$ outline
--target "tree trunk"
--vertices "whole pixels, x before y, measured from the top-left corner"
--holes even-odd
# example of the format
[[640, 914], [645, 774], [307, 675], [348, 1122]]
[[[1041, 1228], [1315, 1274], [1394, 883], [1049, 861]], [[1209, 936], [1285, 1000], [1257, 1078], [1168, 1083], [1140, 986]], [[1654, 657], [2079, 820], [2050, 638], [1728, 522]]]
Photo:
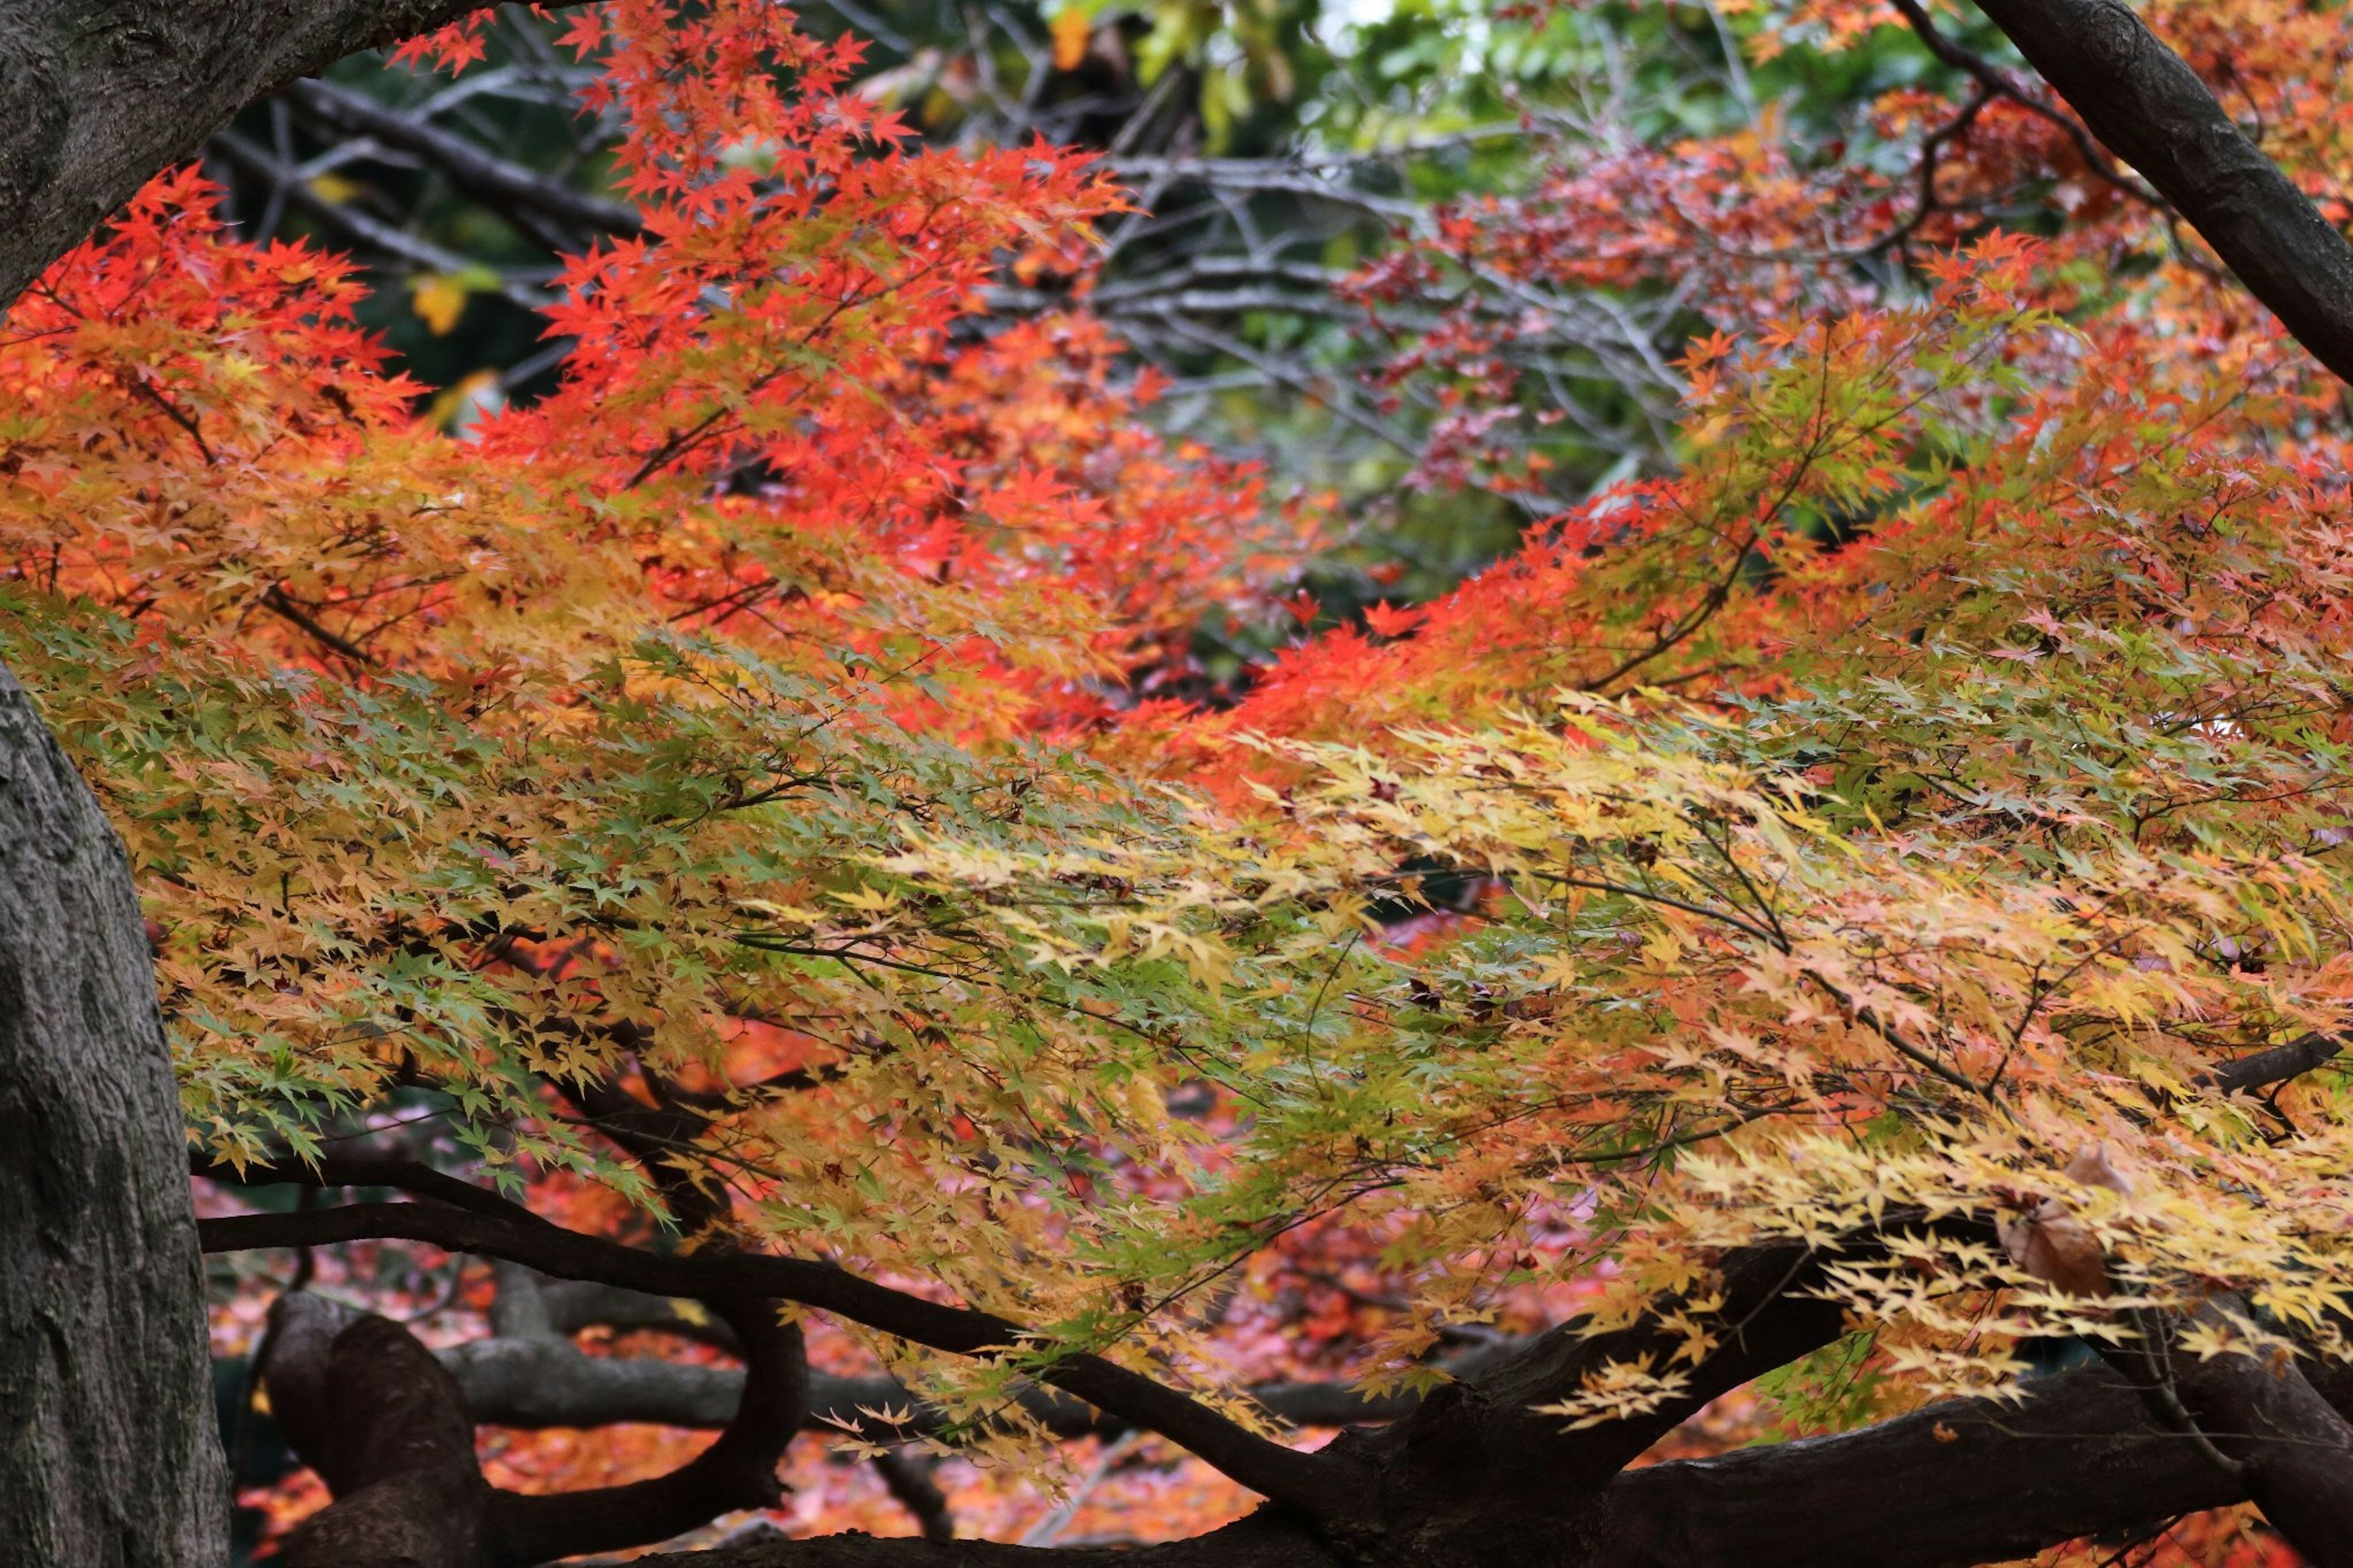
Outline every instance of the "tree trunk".
[[14, 300], [50, 262], [75, 245], [156, 173], [183, 158], [247, 102], [353, 51], [413, 37], [480, 7], [478, 0], [111, 0], [100, 5], [69, 0], [0, 0], [0, 307]]
[[200, 1257], [181, 1150], [185, 1135], [138, 908], [121, 845], [20, 688], [0, 670], [0, 1535], [9, 1562], [28, 1568], [167, 1568], [219, 1563], [226, 1555], [227, 1477], [212, 1413]]
[[[121, 845], [17, 685], [0, 670], [0, 1545], [9, 1564], [89, 1568], [218, 1563], [226, 1558], [226, 1474], [212, 1418], [199, 1266], [185, 1164], [183, 1127], [154, 997], [151, 959]], [[0, 0], [0, 310], [151, 176], [182, 158], [244, 103], [353, 51], [424, 32], [480, 6], [469, 0]]]

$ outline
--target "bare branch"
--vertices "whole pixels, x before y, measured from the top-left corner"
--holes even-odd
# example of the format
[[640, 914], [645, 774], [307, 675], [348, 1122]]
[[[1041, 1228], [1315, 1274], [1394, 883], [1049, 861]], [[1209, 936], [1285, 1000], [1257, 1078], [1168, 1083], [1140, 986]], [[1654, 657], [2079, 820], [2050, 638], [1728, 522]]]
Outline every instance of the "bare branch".
[[286, 97], [307, 113], [341, 131], [366, 136], [381, 144], [412, 153], [443, 171], [459, 189], [492, 207], [522, 209], [593, 232], [632, 237], [643, 232], [641, 216], [631, 206], [576, 191], [561, 181], [493, 155], [465, 138], [438, 127], [422, 115], [394, 110], [357, 92], [315, 79], [298, 81], [286, 89]]

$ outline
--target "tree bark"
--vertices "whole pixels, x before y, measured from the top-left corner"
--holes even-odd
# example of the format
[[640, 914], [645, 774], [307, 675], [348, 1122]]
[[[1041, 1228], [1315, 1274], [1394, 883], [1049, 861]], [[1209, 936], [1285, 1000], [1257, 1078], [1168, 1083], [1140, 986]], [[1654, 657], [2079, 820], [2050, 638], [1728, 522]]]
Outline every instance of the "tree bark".
[[286, 1568], [491, 1568], [490, 1489], [475, 1458], [473, 1425], [455, 1384], [414, 1336], [383, 1317], [352, 1314], [306, 1292], [284, 1296], [272, 1306], [269, 1340], [257, 1362], [272, 1410], [293, 1449], [327, 1484], [338, 1501], [299, 1525], [284, 1543]]
[[2353, 383], [2353, 249], [2288, 176], [2245, 135], [2194, 71], [2153, 34], [2122, 0], [1978, 0], [1979, 6], [2105, 144], [2132, 165], [2189, 222], [2246, 287], [2310, 353], [2340, 379]]
[[8, 1562], [30, 1568], [188, 1568], [220, 1562], [227, 1547], [227, 1478], [212, 1410], [197, 1237], [181, 1151], [185, 1135], [140, 915], [121, 844], [18, 686], [0, 670], [0, 1534]]
[[153, 174], [184, 157], [247, 102], [353, 52], [415, 36], [481, 7], [478, 0], [0, 0], [0, 302], [12, 301], [49, 263], [72, 247]]
[[[1626, 1470], [1594, 1496], [1561, 1508], [1504, 1508], [1517, 1535], [1492, 1555], [1467, 1554], [1442, 1542], [1431, 1554], [1357, 1557], [1352, 1561], [1421, 1568], [1461, 1562], [1497, 1568], [1800, 1568], [1854, 1563], [1945, 1568], [2017, 1559], [2083, 1536], [2137, 1530], [2186, 1511], [2242, 1501], [2247, 1495], [2179, 1436], [2156, 1425], [2126, 1379], [2101, 1365], [2038, 1382], [2022, 1406], [1979, 1400], [1950, 1401], [1855, 1432]], [[641, 1558], [644, 1568], [1332, 1568], [1344, 1558], [1314, 1532], [1271, 1510], [1208, 1536], [1123, 1552], [1042, 1552], [1017, 1546], [839, 1536], [760, 1543], [716, 1552]], [[2324, 1384], [2301, 1383], [2306, 1394], [2333, 1407], [2353, 1400], [2353, 1373], [2336, 1369]], [[2248, 1366], [2214, 1364], [2213, 1387], [2234, 1384]]]
[[714, 1444], [668, 1475], [629, 1484], [547, 1496], [524, 1496], [492, 1488], [481, 1475], [473, 1443], [474, 1419], [457, 1380], [408, 1330], [380, 1316], [350, 1312], [307, 1293], [292, 1293], [275, 1303], [259, 1366], [272, 1408], [296, 1453], [324, 1480], [336, 1501], [303, 1522], [286, 1542], [286, 1568], [522, 1568], [554, 1559], [653, 1543], [733, 1510], [773, 1506], [779, 1500], [776, 1464], [806, 1417], [807, 1374], [799, 1330], [781, 1323], [769, 1301], [724, 1300], [710, 1303], [744, 1346], [746, 1375], [737, 1411]]
[[[214, 1564], [225, 1558], [227, 1478], [212, 1418], [199, 1263], [182, 1151], [185, 1136], [135, 898], [120, 843], [17, 685], [0, 670], [0, 1535], [11, 1563], [90, 1568]], [[246, 102], [353, 51], [415, 35], [480, 7], [474, 0], [0, 0], [0, 310], [153, 174], [186, 154]]]
[[2180, 1351], [2178, 1338], [2191, 1323], [2223, 1323], [2222, 1306], [2244, 1314], [2243, 1300], [2217, 1297], [2179, 1319], [2146, 1316], [2137, 1339], [2103, 1349], [2103, 1355], [2143, 1400], [2154, 1420], [2189, 1440], [2208, 1471], [2226, 1478], [2260, 1507], [2267, 1521], [2299, 1549], [2313, 1568], [2353, 1568], [2353, 1426], [2294, 1360], [2232, 1353], [2201, 1361]]

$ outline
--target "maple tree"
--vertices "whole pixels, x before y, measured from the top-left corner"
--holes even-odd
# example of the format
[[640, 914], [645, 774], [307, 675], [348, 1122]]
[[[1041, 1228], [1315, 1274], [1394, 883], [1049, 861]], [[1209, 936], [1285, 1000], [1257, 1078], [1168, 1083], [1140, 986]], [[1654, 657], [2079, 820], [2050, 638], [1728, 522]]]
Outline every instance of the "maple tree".
[[[332, 252], [227, 231], [198, 172], [166, 172], [24, 292], [0, 331], [0, 650], [121, 833], [141, 896], [212, 1253], [234, 1260], [215, 1336], [253, 1357], [272, 1419], [312, 1473], [272, 1499], [285, 1562], [516, 1563], [649, 1546], [750, 1510], [792, 1528], [704, 1563], [984, 1563], [1064, 1555], [1262, 1564], [2098, 1560], [2151, 1522], [2215, 1509], [2176, 1550], [2346, 1559], [2353, 1447], [2345, 1086], [2348, 594], [2342, 211], [2337, 18], [2292, 6], [1986, 5], [1993, 26], [1913, 4], [1724, 8], [1732, 60], [1905, 49], [1926, 68], [1820, 125], [1579, 145], [1409, 227], [1346, 285], [1385, 360], [1375, 394], [1428, 409], [1410, 481], [1441, 492], [1543, 498], [1562, 408], [1561, 314], [1678, 300], [1670, 463], [1542, 514], [1513, 555], [1448, 593], [1298, 636], [1215, 705], [1181, 681], [1205, 610], [1273, 627], [1329, 618], [1295, 584], [1339, 527], [1217, 450], [1161, 437], [1086, 289], [1098, 235], [1134, 201], [1076, 149], [925, 142], [861, 77], [864, 47], [754, 0], [608, 0], [558, 23], [614, 122], [629, 229], [565, 258], [544, 316], [568, 344], [552, 391], [448, 431], [355, 316], [364, 287]], [[479, 16], [406, 47], [460, 73], [483, 47]], [[991, 319], [1007, 281], [1052, 306]], [[1831, 1435], [1717, 1452], [1767, 1427]]]

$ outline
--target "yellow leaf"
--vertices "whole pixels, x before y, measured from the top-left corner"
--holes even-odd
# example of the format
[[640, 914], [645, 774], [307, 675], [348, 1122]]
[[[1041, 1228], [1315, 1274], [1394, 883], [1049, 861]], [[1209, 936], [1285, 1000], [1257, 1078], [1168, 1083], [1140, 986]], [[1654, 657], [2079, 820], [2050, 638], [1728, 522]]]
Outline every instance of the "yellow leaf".
[[1070, 6], [1058, 13], [1050, 25], [1053, 46], [1052, 64], [1057, 70], [1069, 71], [1075, 69], [1084, 58], [1092, 29], [1092, 18], [1083, 11], [1076, 6]]
[[454, 329], [464, 310], [470, 291], [464, 281], [446, 274], [423, 274], [412, 279], [412, 308], [435, 336], [446, 335]]
[[455, 428], [470, 421], [499, 391], [500, 376], [496, 371], [481, 370], [466, 376], [437, 395], [427, 411], [427, 421], [438, 427]]

